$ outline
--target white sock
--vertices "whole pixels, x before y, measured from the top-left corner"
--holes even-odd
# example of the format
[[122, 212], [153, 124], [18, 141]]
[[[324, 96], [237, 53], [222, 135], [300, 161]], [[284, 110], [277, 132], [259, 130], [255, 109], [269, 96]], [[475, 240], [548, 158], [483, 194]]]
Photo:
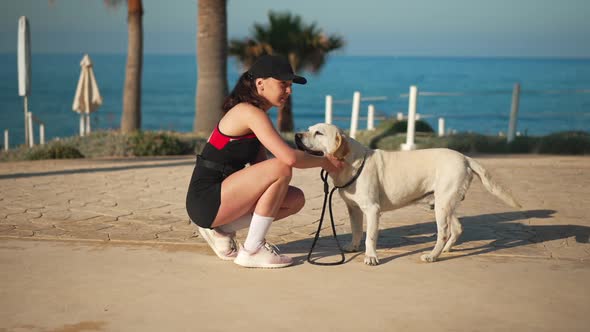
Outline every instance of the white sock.
[[265, 242], [265, 237], [271, 225], [275, 218], [273, 217], [269, 217], [261, 216], [255, 213], [253, 213], [252, 219], [246, 239], [243, 246], [249, 252], [253, 252], [262, 246]]
[[246, 228], [250, 225], [252, 218], [252, 214], [248, 213], [238, 218], [232, 222], [215, 228], [217, 229], [215, 230], [219, 230], [224, 233], [229, 234], [235, 233], [237, 231]]

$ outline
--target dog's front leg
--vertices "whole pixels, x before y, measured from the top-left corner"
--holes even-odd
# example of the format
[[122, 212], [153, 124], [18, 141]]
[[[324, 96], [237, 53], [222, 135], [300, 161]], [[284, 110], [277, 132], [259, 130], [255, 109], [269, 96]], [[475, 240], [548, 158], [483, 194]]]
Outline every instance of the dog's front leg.
[[363, 232], [363, 212], [358, 206], [348, 203], [347, 202], [346, 206], [348, 210], [350, 221], [351, 228], [352, 238], [351, 242], [342, 249], [348, 252], [356, 252], [360, 250], [361, 243]]
[[379, 230], [379, 221], [380, 209], [378, 205], [372, 205], [363, 209], [367, 222], [367, 227], [365, 245], [365, 257], [364, 262], [368, 265], [378, 265], [379, 263], [376, 250]]

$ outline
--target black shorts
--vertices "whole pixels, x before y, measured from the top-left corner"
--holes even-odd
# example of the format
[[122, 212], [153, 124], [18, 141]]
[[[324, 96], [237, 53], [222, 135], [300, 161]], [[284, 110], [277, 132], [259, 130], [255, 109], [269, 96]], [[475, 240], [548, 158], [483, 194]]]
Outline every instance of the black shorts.
[[225, 177], [222, 172], [217, 171], [197, 165], [194, 170], [191, 179], [186, 199], [186, 209], [189, 216], [192, 221], [199, 226], [205, 228], [210, 228], [217, 215], [221, 202], [221, 183]]

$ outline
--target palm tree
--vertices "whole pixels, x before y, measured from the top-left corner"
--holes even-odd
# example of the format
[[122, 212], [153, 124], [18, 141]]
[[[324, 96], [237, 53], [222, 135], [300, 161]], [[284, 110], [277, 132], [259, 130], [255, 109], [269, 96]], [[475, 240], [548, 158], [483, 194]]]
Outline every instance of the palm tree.
[[195, 118], [193, 127], [195, 133], [208, 133], [212, 131], [221, 117], [223, 101], [228, 92], [227, 79], [227, 17], [226, 0], [198, 0], [197, 61], [197, 78]]
[[[128, 52], [123, 99], [123, 109], [121, 123], [121, 132], [128, 133], [140, 129], [141, 125], [141, 82], [143, 49], [143, 29], [142, 24], [143, 8], [141, 0], [127, 0], [128, 10]], [[115, 8], [119, 6], [124, 0], [102, 0], [106, 6]], [[54, 2], [50, 0], [50, 4]]]
[[[326, 36], [317, 26], [315, 22], [311, 24], [305, 24], [299, 16], [288, 12], [278, 13], [270, 11], [268, 15], [269, 20], [267, 24], [255, 23], [251, 32], [251, 36], [244, 39], [231, 39], [229, 46], [229, 55], [237, 57], [244, 67], [250, 67], [257, 58], [264, 54], [280, 54], [288, 58], [295, 72], [308, 71], [315, 73], [319, 72], [325, 63], [328, 54], [344, 46], [344, 39], [335, 35]], [[286, 132], [293, 131], [294, 127], [291, 96], [289, 97], [284, 106], [279, 110], [277, 122], [279, 131]]]
[[[142, 69], [143, 47], [143, 28], [142, 24], [143, 8], [141, 0], [128, 0], [128, 50], [125, 79], [123, 101], [123, 109], [121, 123], [121, 129], [122, 133], [129, 133], [141, 129], [141, 83]], [[113, 2], [113, 0], [105, 0], [105, 2]]]

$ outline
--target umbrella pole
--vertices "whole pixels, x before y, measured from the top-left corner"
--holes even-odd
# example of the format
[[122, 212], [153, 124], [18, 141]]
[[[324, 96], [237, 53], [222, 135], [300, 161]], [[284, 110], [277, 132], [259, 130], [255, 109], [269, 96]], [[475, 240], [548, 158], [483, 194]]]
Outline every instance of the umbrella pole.
[[86, 135], [90, 134], [90, 114], [88, 113], [86, 113], [86, 131], [85, 129]]
[[83, 137], [84, 135], [84, 128], [85, 130], [84, 121], [84, 114], [82, 113], [80, 113], [80, 121], [79, 128], [80, 136]]
[[24, 130], [25, 138], [25, 146], [27, 146], [29, 145], [28, 122], [28, 97], [26, 96], [24, 96], [24, 124], [25, 132]]
[[92, 89], [91, 91], [90, 69], [89, 67], [85, 67], [84, 70], [86, 72], [85, 79], [85, 96], [86, 110], [86, 124], [85, 135], [89, 135], [90, 133], [90, 120], [89, 113], [90, 115], [91, 101], [90, 96]]

